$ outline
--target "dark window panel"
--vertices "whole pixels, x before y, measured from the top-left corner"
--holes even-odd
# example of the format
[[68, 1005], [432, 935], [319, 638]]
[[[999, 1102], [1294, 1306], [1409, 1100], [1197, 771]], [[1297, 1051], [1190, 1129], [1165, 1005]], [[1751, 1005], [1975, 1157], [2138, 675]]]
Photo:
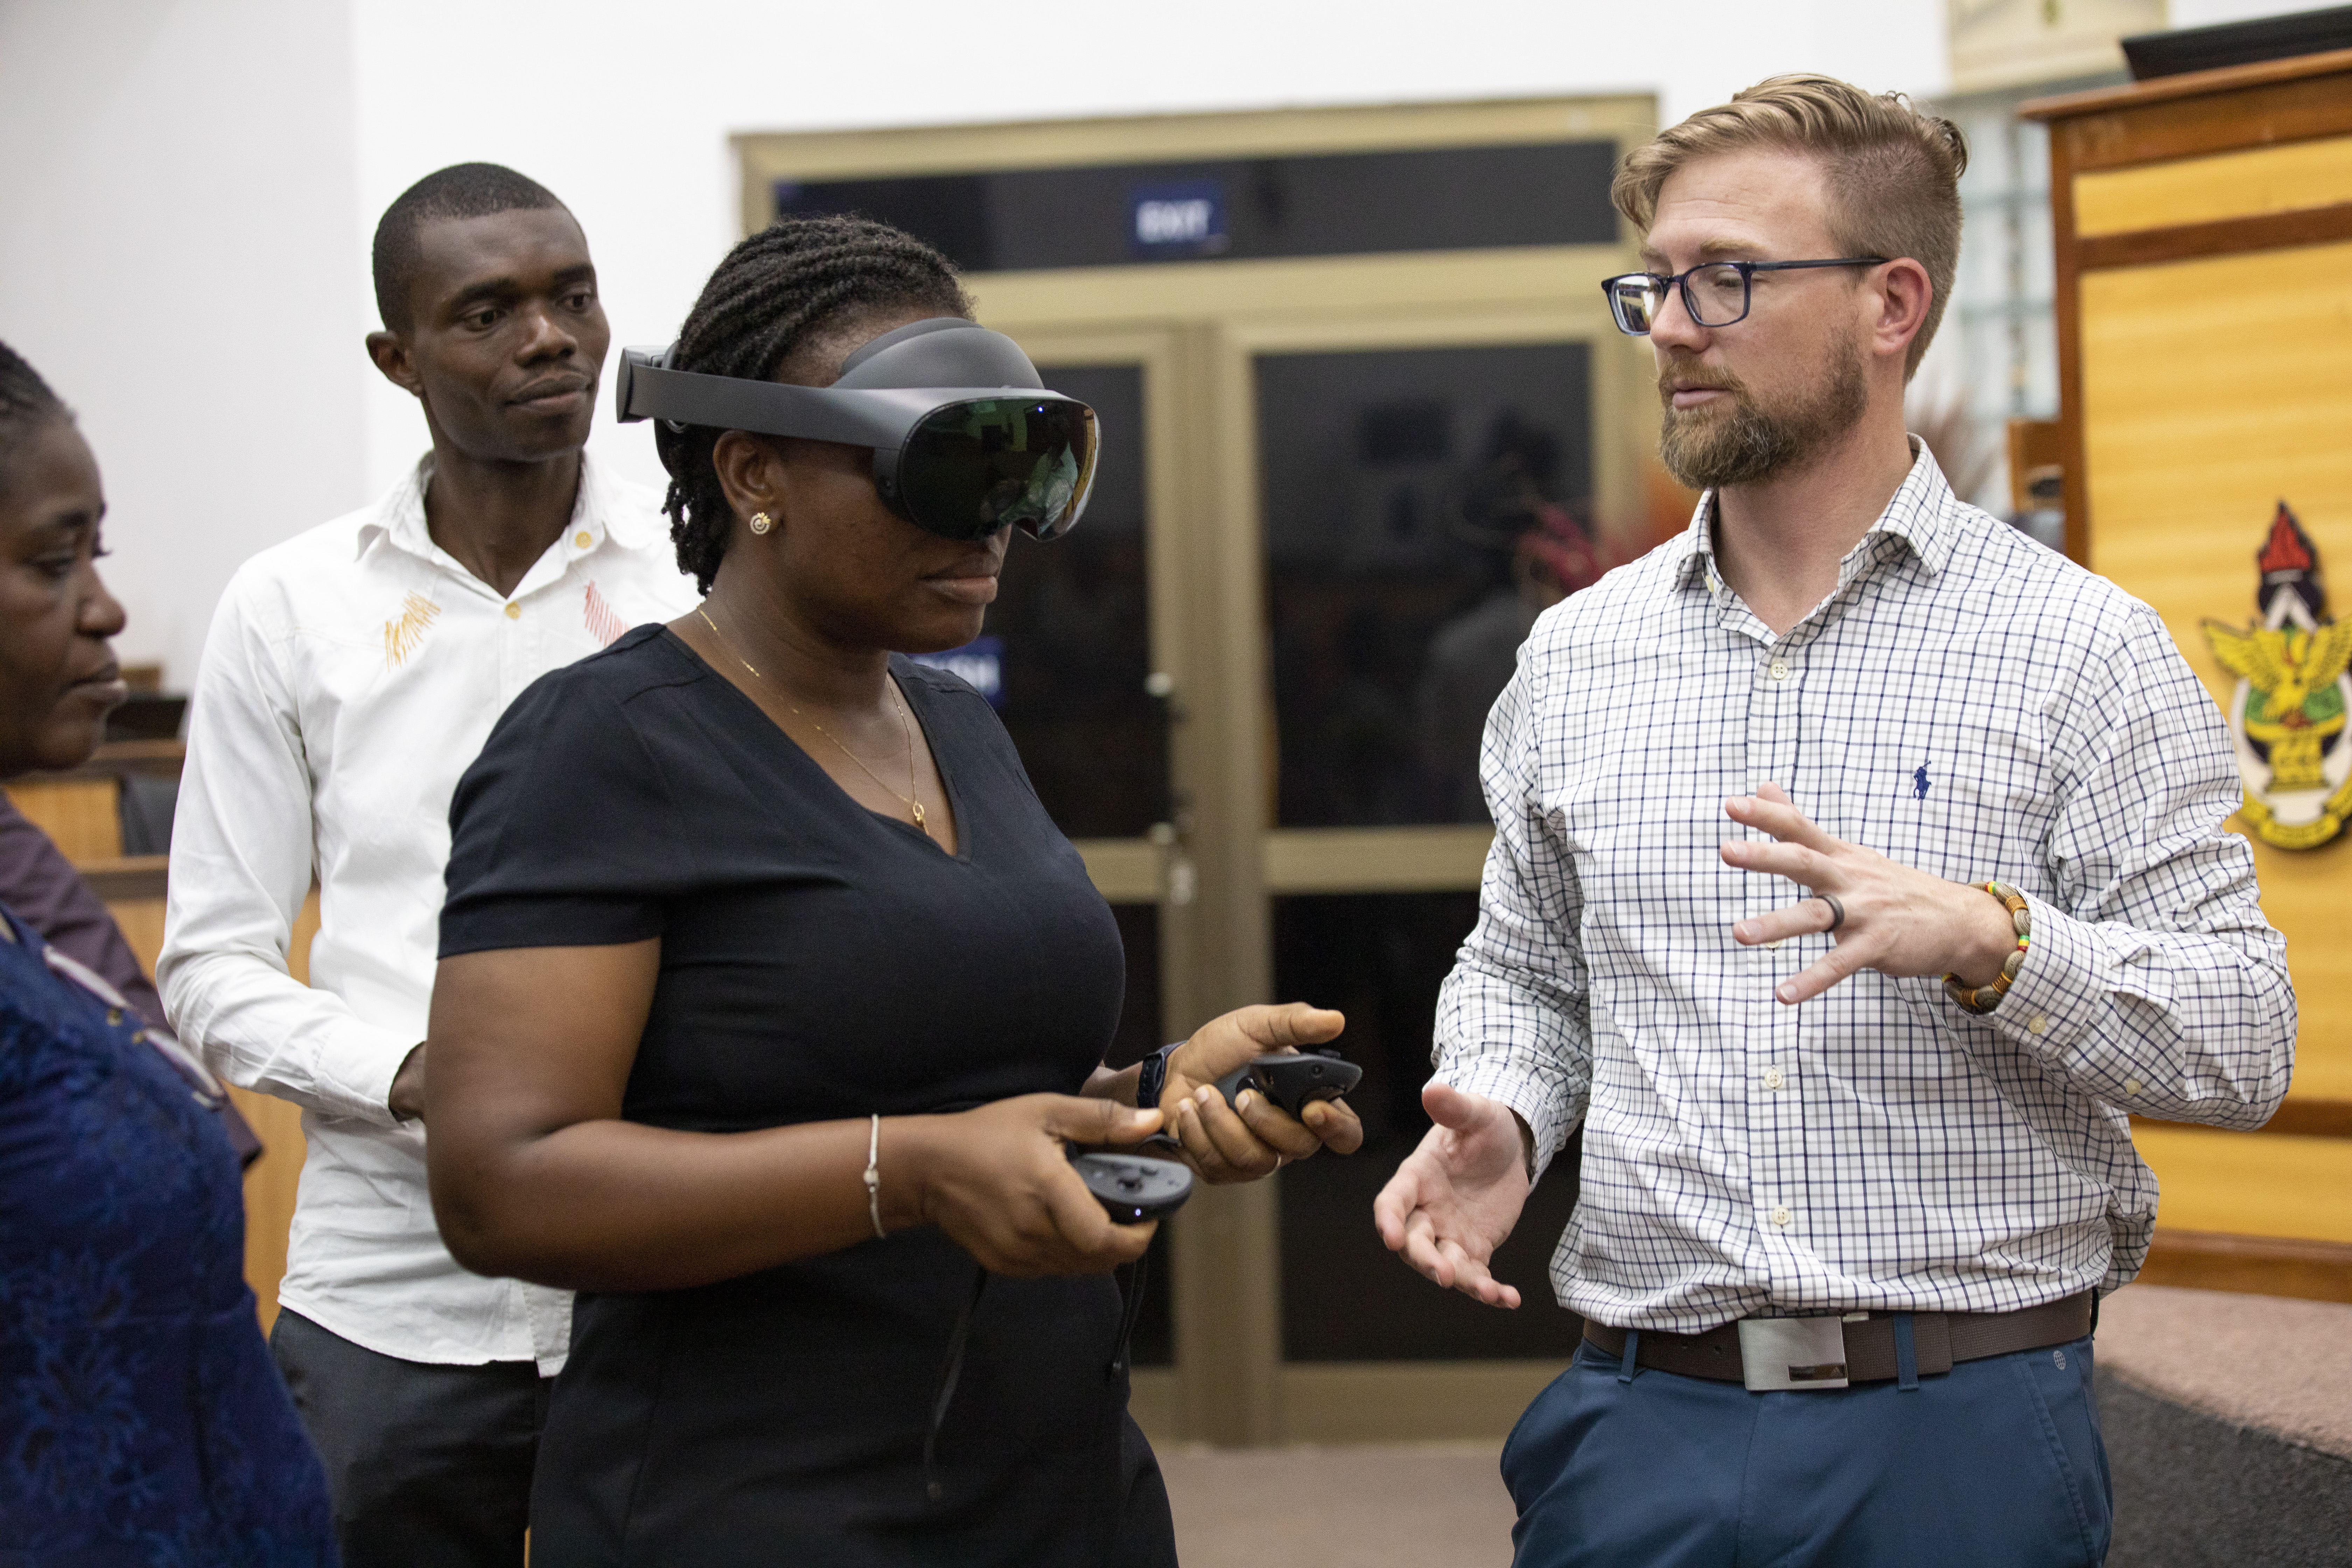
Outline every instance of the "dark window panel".
[[996, 602], [986, 615], [986, 632], [1002, 639], [1003, 718], [1048, 816], [1070, 837], [1136, 837], [1167, 816], [1167, 741], [1160, 704], [1144, 689], [1150, 668], [1142, 372], [1139, 366], [1053, 366], [1043, 372], [1049, 385], [1096, 408], [1104, 435], [1095, 488], [1080, 524], [1060, 539], [1040, 543], [1016, 532], [1009, 549]]
[[1477, 915], [1475, 893], [1289, 897], [1274, 900], [1275, 994], [1341, 1009], [1349, 1020], [1339, 1047], [1366, 1070], [1351, 1103], [1366, 1123], [1367, 1143], [1351, 1158], [1319, 1154], [1278, 1174], [1285, 1357], [1293, 1361], [1567, 1359], [1581, 1331], [1580, 1319], [1557, 1306], [1549, 1282], [1549, 1260], [1574, 1207], [1580, 1148], [1574, 1142], [1553, 1163], [1493, 1265], [1496, 1276], [1519, 1288], [1524, 1304], [1515, 1312], [1490, 1308], [1425, 1280], [1384, 1247], [1371, 1224], [1372, 1199], [1431, 1126], [1418, 1098], [1427, 1079], [1437, 991]]
[[[916, 177], [776, 184], [778, 216], [855, 212], [902, 227], [940, 247], [964, 268], [976, 271], [1121, 265], [1208, 256], [1228, 259], [1614, 243], [1619, 223], [1607, 194], [1616, 153], [1613, 142], [1586, 142], [1143, 164], [1080, 166]], [[1136, 203], [1182, 192], [1209, 197], [1225, 227], [1207, 244], [1150, 247], [1138, 244]]]
[[1486, 822], [1476, 771], [1486, 711], [1514, 672], [1517, 649], [1541, 609], [1590, 578], [1566, 558], [1589, 562], [1591, 454], [1589, 349], [1580, 343], [1259, 355], [1255, 381], [1278, 763], [1277, 820], [1284, 827]]
[[1162, 1022], [1159, 909], [1155, 904], [1118, 904], [1111, 907], [1120, 932], [1126, 961], [1126, 987], [1121, 1014], [1115, 1036], [1105, 1054], [1105, 1062], [1115, 1069], [1126, 1068], [1167, 1042]]

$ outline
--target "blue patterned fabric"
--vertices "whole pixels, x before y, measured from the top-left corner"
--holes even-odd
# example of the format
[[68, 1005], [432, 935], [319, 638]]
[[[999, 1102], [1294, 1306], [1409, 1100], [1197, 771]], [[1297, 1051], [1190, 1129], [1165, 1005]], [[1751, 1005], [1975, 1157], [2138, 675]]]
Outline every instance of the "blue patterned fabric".
[[32, 931], [0, 909], [13, 941], [0, 941], [0, 1565], [276, 1568], [336, 1562], [325, 1478], [265, 1347], [242, 1271], [243, 1216], [239, 1166], [215, 1118], [127, 1017], [51, 973]]

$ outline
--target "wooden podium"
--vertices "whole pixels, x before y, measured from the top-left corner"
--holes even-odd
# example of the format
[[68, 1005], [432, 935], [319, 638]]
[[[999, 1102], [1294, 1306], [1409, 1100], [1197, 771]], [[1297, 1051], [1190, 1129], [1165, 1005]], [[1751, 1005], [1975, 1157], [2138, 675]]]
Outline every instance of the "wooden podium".
[[[163, 940], [166, 898], [167, 856], [123, 856], [118, 813], [122, 778], [132, 773], [177, 777], [185, 754], [183, 742], [171, 740], [110, 742], [79, 770], [19, 778], [7, 784], [6, 794], [18, 811], [46, 833], [105, 903], [142, 965], [151, 977]], [[278, 1289], [285, 1270], [289, 1232], [306, 1150], [299, 1109], [287, 1101], [229, 1086], [229, 1094], [264, 1146], [264, 1156], [245, 1172], [246, 1278], [256, 1295], [262, 1328], [268, 1330], [278, 1312]], [[289, 962], [291, 976], [307, 984], [309, 945], [319, 923], [319, 896], [314, 888], [295, 922]]]
[[[2062, 416], [2059, 434], [2069, 553], [2158, 609], [2190, 663], [2226, 710], [2236, 687], [2200, 630], [2207, 616], [2244, 626], [2256, 610], [2256, 561], [2279, 500], [2292, 508], [2346, 594], [2328, 612], [2352, 619], [2352, 50], [2174, 77], [2025, 104], [2020, 113], [2049, 124]], [[2143, 1122], [2138, 1144], [2163, 1184], [2158, 1243], [2146, 1278], [2162, 1282], [2352, 1301], [2352, 832], [2330, 845], [2299, 852], [2254, 844], [2265, 911], [2285, 936], [2300, 1010], [2294, 1087], [2282, 1113], [2259, 1135]]]

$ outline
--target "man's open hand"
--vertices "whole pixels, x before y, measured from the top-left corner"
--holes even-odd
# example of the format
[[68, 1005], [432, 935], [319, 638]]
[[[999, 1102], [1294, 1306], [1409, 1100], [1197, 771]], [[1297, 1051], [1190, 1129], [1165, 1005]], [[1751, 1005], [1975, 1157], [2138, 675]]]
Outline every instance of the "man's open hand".
[[1516, 1113], [1501, 1103], [1433, 1082], [1423, 1089], [1423, 1105], [1436, 1123], [1375, 1199], [1374, 1220], [1384, 1244], [1425, 1278], [1492, 1306], [1515, 1309], [1521, 1303], [1518, 1289], [1494, 1279], [1488, 1269], [1495, 1250], [1510, 1235], [1530, 1188], [1522, 1131]]
[[[1989, 984], [2016, 943], [2011, 918], [2000, 903], [1978, 888], [1950, 881], [1903, 866], [1866, 847], [1840, 841], [1811, 823], [1777, 784], [1766, 784], [1753, 795], [1727, 800], [1725, 810], [1734, 822], [1768, 833], [1775, 842], [1735, 838], [1720, 846], [1722, 860], [1738, 868], [1787, 878], [1814, 894], [1832, 894], [1844, 909], [1830, 953], [1776, 987], [1778, 1000], [1790, 1005], [1820, 994], [1864, 967], [1898, 977], [1957, 973], [1970, 985]], [[1837, 919], [1828, 900], [1810, 895], [1789, 906], [1734, 923], [1733, 935], [1742, 945], [1754, 946], [1831, 930]]]

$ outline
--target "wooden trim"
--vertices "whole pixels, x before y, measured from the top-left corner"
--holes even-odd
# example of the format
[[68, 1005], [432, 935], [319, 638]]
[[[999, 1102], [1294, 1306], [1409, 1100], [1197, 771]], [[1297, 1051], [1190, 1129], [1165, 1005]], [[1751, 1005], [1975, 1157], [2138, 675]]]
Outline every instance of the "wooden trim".
[[1656, 129], [1656, 100], [1646, 92], [1506, 100], [1318, 107], [819, 132], [740, 132], [730, 137], [739, 167], [745, 233], [765, 227], [772, 209], [768, 186], [776, 178], [812, 180], [1365, 152], [1614, 140], [1625, 147], [1647, 139]]
[[[2242, 1135], [2267, 1134], [2352, 1140], [2352, 1100], [2289, 1097], [2266, 1123]], [[2226, 1131], [2191, 1123], [2173, 1122], [2135, 1115], [2132, 1119], [2134, 1125], [2151, 1124], [2163, 1127], [2196, 1125], [2204, 1131]]]
[[2046, 121], [2194, 98], [2352, 71], [2352, 50], [2337, 50], [2166, 77], [2140, 82], [2032, 100], [2021, 104], [2016, 111], [2021, 118]]
[[2084, 392], [2080, 323], [2081, 240], [2077, 237], [2074, 198], [2074, 147], [2070, 138], [2053, 133], [2050, 138], [2052, 219], [2053, 244], [2053, 325], [2058, 362], [2060, 403], [2058, 424], [2065, 554], [2087, 569], [2092, 567], [2091, 514], [2083, 413]]
[[184, 768], [185, 742], [174, 739], [115, 742], [100, 744], [84, 763], [74, 768], [21, 775], [24, 783], [117, 779], [129, 773], [177, 779]]
[[1180, 1386], [1174, 1370], [1168, 1366], [1139, 1367], [1131, 1369], [1129, 1412], [1150, 1441], [1158, 1447], [1181, 1442], [1184, 1433]]
[[76, 869], [102, 901], [110, 902], [165, 897], [168, 859], [167, 855], [148, 855], [79, 863]]
[[2075, 167], [2082, 170], [2105, 170], [2338, 135], [2352, 129], [2352, 86], [2340, 75], [2253, 88], [2234, 98], [2201, 98], [2134, 106], [2052, 122], [2052, 142], [2068, 143]]
[[2146, 1283], [2320, 1300], [2352, 1302], [2352, 1244], [2166, 1229], [2160, 1226], [2137, 1280]]
[[1163, 897], [1165, 850], [1146, 838], [1088, 838], [1071, 841], [1085, 863], [1088, 876], [1104, 900], [1113, 904], [1157, 903]]
[[1482, 825], [1372, 828], [1279, 829], [1263, 835], [1264, 884], [1269, 895], [1475, 890], [1480, 884], [1494, 830]]
[[2322, 244], [2352, 238], [2352, 202], [2326, 206], [2106, 235], [2074, 240], [2077, 270], [2149, 265], [2202, 257]]
[[2271, 1133], [2345, 1139], [2352, 1139], [2352, 1100], [2319, 1099], [2300, 1099], [2290, 1097], [2261, 1131]]

